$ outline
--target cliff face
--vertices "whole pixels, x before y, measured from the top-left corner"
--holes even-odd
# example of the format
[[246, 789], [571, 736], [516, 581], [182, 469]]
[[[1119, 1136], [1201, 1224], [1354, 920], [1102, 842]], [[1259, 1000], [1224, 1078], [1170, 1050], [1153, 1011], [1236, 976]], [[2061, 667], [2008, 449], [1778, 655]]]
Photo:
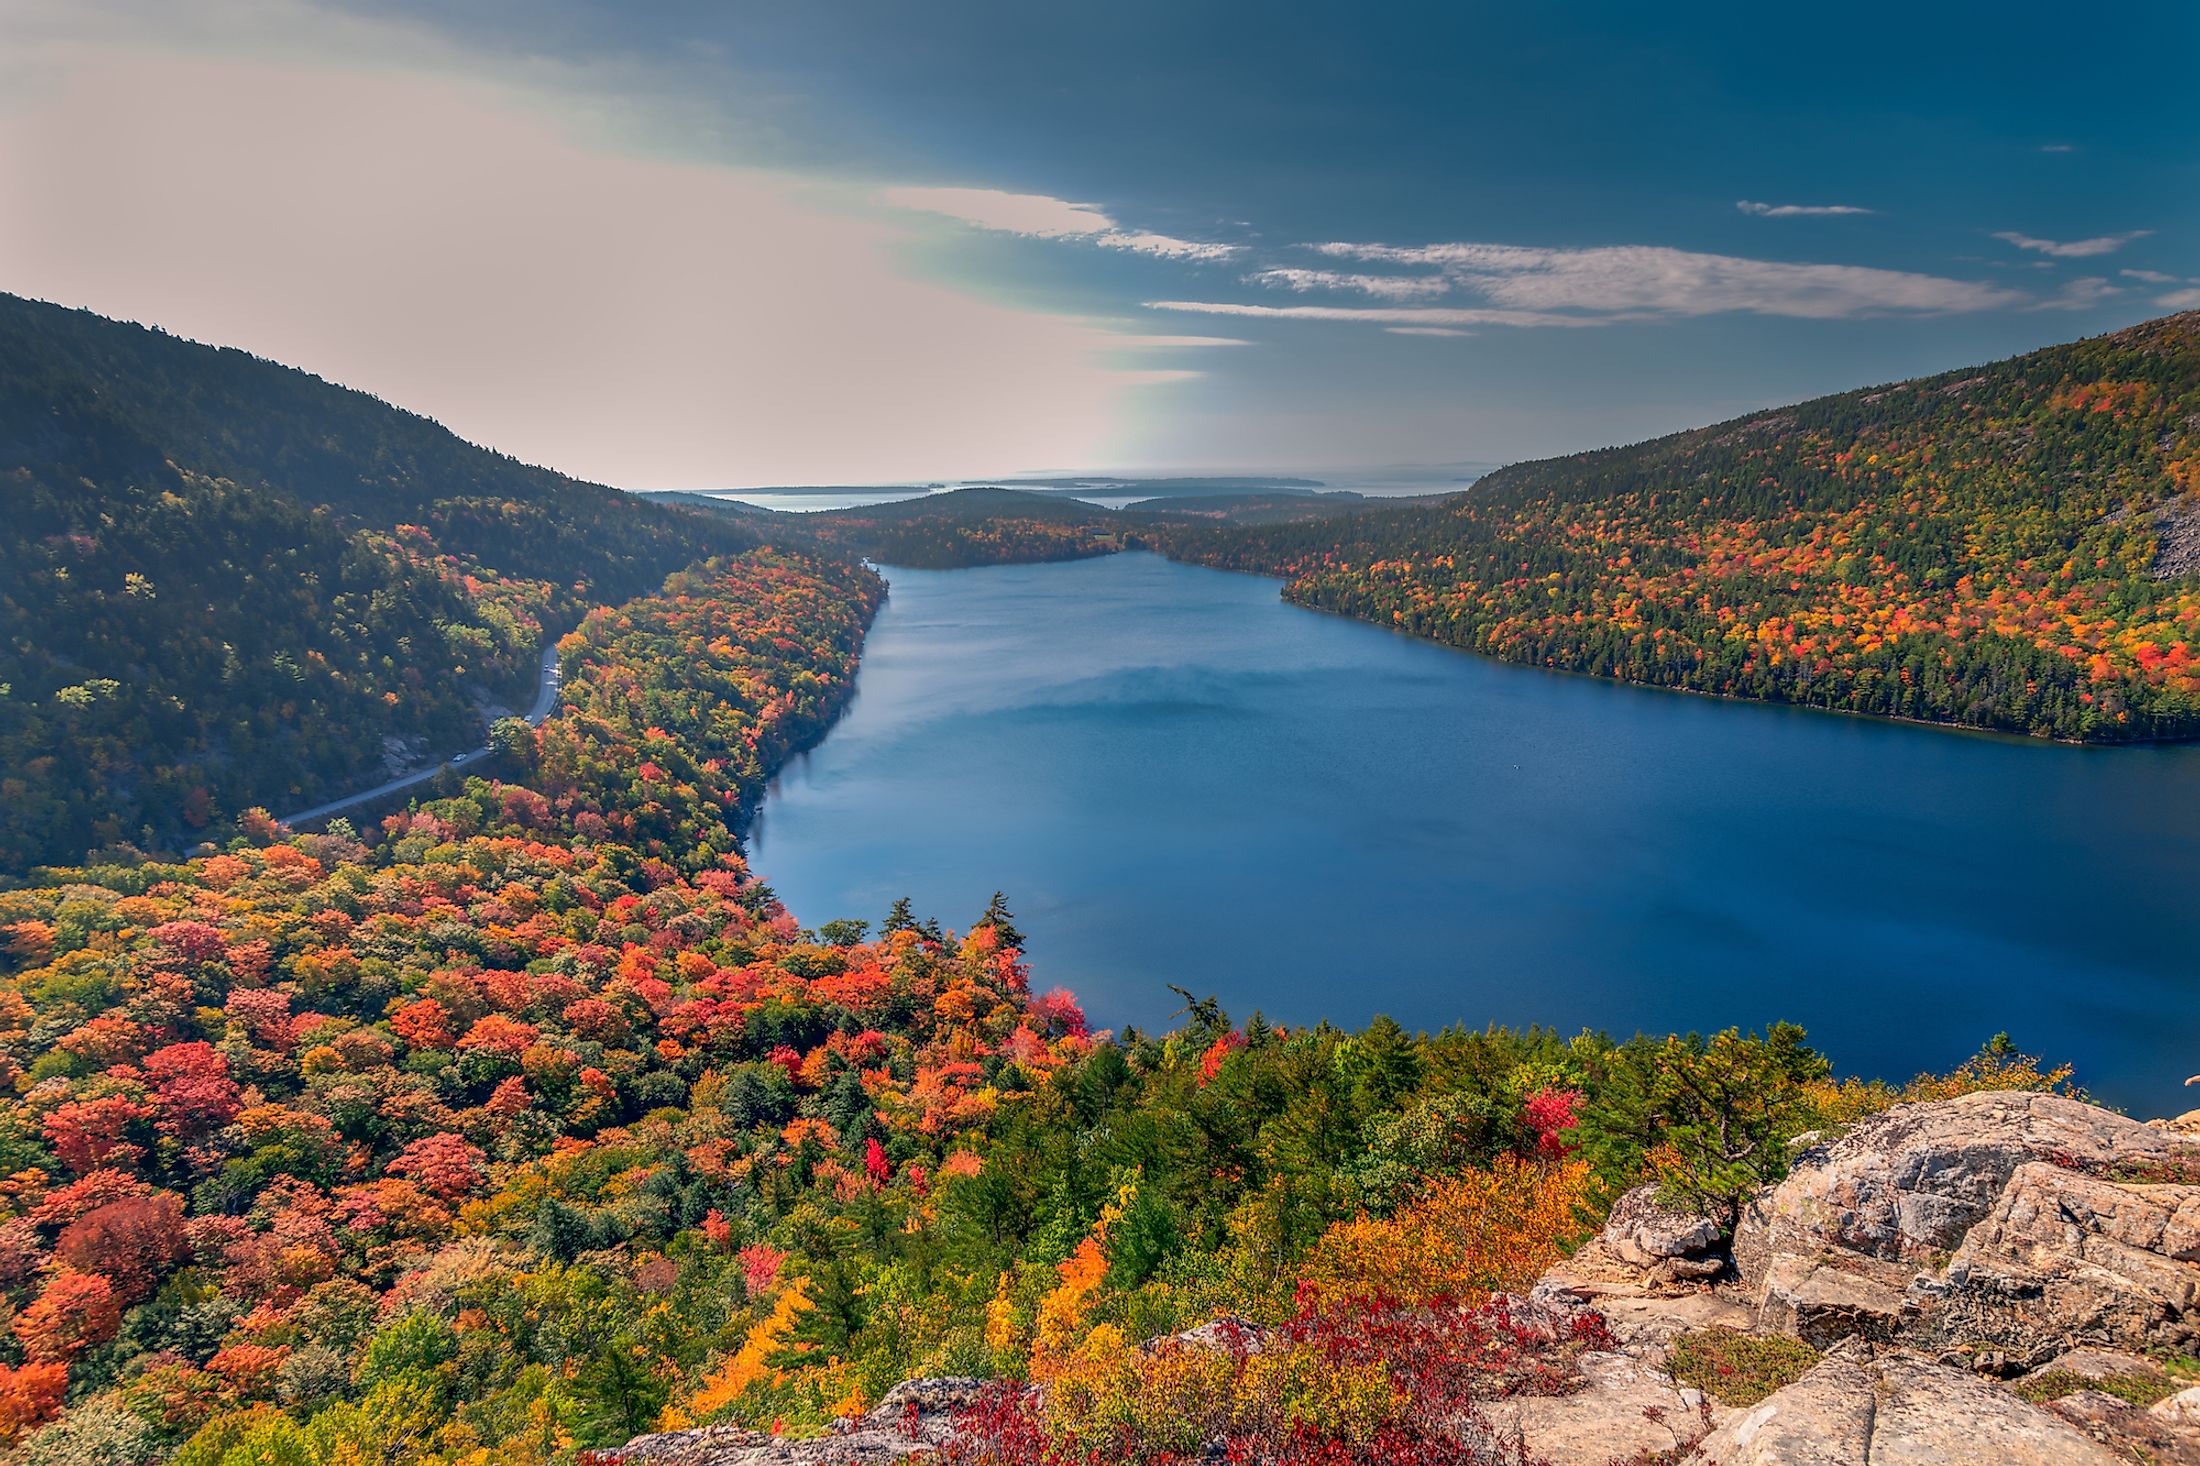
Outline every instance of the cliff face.
[[[1753, 1199], [1730, 1245], [1700, 1219], [1665, 1211], [1646, 1188], [1622, 1198], [1602, 1232], [1522, 1298], [1499, 1297], [1490, 1307], [1509, 1338], [1547, 1342], [1564, 1362], [1460, 1413], [1458, 1459], [1592, 1466], [1656, 1459], [1696, 1466], [1773, 1466], [1779, 1463], [1980, 1462], [2105, 1466], [2120, 1462], [2200, 1463], [2200, 1390], [2161, 1361], [2200, 1342], [2200, 1115], [2148, 1125], [2051, 1094], [1989, 1093], [1894, 1108], [1832, 1138], [1806, 1137], [1788, 1176]], [[837, 1435], [797, 1443], [724, 1427], [643, 1438], [599, 1460], [684, 1466], [887, 1462], [952, 1450], [957, 1413], [982, 1396], [978, 1381], [911, 1381]], [[1258, 1351], [1262, 1331], [1233, 1321], [1144, 1347]]]

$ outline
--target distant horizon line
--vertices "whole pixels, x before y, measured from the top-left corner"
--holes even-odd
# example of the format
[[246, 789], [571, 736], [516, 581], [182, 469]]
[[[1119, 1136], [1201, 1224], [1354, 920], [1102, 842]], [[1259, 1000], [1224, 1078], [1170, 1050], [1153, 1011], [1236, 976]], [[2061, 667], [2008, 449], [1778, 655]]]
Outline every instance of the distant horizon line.
[[1130, 472], [1099, 470], [1024, 470], [1002, 475], [926, 476], [859, 482], [824, 482], [723, 483], [624, 490], [640, 494], [690, 493], [703, 494], [748, 493], [810, 494], [872, 492], [994, 486], [1010, 487], [1120, 484], [1130, 486], [1163, 483], [1233, 481], [1329, 488], [1349, 487], [1327, 480], [1359, 478], [1392, 481], [1464, 471], [1477, 478], [1513, 460], [1461, 460], [1443, 462], [1303, 467], [1288, 469], [1149, 470]]

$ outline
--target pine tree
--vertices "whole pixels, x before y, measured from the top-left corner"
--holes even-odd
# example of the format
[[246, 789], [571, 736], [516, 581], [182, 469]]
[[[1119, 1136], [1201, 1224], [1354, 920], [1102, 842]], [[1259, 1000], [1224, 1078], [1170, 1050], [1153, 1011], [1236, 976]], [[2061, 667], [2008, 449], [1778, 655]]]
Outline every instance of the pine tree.
[[993, 928], [1001, 946], [1021, 950], [1024, 945], [1024, 936], [1014, 923], [1003, 892], [997, 890], [973, 928]]

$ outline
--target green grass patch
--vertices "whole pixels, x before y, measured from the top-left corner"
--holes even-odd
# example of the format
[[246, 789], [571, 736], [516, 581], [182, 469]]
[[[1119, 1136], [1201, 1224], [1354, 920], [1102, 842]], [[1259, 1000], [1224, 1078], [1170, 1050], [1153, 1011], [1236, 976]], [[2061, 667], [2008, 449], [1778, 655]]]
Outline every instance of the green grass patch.
[[2067, 1370], [2057, 1369], [2035, 1374], [2017, 1382], [2014, 1388], [2018, 1395], [2035, 1404], [2045, 1403], [2085, 1390], [2094, 1390], [2142, 1407], [2149, 1406], [2178, 1392], [2184, 1383], [2164, 1374], [2147, 1371], [2135, 1371], [2096, 1378], [2089, 1378]]
[[1782, 1335], [1760, 1335], [1727, 1328], [1713, 1328], [1686, 1333], [1676, 1340], [1666, 1368], [1676, 1380], [1701, 1390], [1725, 1405], [1740, 1407], [1752, 1405], [1798, 1379], [1821, 1359], [1818, 1351], [1800, 1340]]

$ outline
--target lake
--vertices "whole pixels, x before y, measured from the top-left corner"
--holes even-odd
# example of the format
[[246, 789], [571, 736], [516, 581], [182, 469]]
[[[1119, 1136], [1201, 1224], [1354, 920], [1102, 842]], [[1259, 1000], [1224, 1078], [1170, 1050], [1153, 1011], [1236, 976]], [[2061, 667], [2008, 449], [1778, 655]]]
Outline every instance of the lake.
[[802, 922], [881, 917], [896, 896], [961, 929], [1001, 887], [1026, 934], [1035, 988], [1071, 987], [1097, 1026], [1166, 1026], [1179, 1006], [1169, 982], [1287, 1025], [1389, 1014], [1410, 1027], [1533, 1023], [1625, 1034], [1797, 1021], [1842, 1071], [1898, 1078], [1955, 1065], [2000, 1029], [2027, 1051], [2072, 1061], [2095, 1094], [2148, 1115], [2185, 1108], [2182, 1079], [2200, 1068], [2200, 747], [2076, 748], [1666, 693], [1519, 668], [1283, 603], [1276, 583], [1133, 554], [1072, 563], [935, 572], [890, 568], [891, 594], [871, 633], [852, 705], [819, 747], [788, 766], [770, 787], [751, 840], [752, 862]]

